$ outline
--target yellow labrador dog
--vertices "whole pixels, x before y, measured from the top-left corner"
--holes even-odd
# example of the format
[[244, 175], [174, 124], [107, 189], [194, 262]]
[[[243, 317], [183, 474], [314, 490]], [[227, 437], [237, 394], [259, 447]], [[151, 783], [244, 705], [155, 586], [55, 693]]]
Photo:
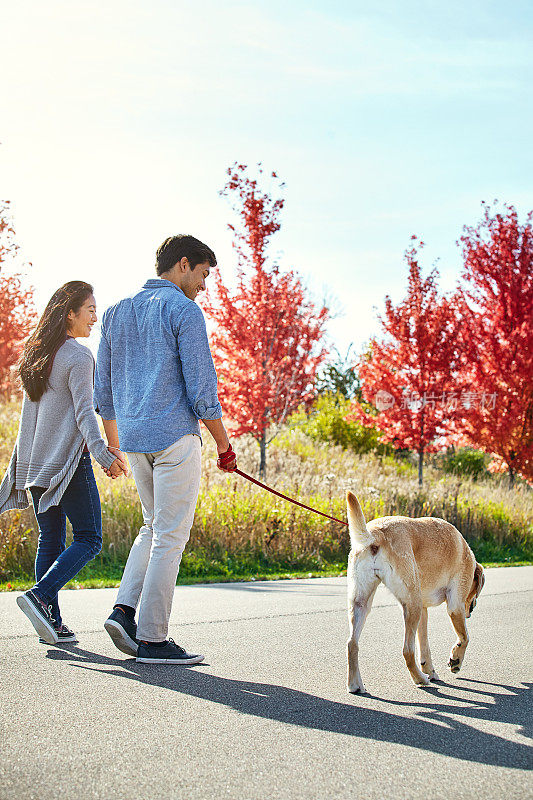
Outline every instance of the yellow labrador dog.
[[[460, 670], [469, 638], [464, 620], [470, 616], [484, 583], [483, 568], [476, 560], [466, 541], [455, 527], [442, 519], [429, 517], [414, 519], [399, 516], [381, 517], [366, 524], [359, 502], [353, 492], [347, 492], [348, 519], [351, 543], [348, 567], [348, 600], [350, 623], [350, 636], [347, 646], [348, 672], [348, 691], [352, 693], [366, 693], [358, 665], [358, 641], [379, 583], [383, 582], [403, 607], [405, 626], [403, 655], [415, 685], [423, 686], [438, 678], [433, 666], [427, 635], [427, 607], [439, 605], [445, 601], [452, 624], [458, 636], [458, 641], [452, 649], [448, 665], [453, 673]], [[419, 641], [421, 670], [415, 659], [415, 634]]]

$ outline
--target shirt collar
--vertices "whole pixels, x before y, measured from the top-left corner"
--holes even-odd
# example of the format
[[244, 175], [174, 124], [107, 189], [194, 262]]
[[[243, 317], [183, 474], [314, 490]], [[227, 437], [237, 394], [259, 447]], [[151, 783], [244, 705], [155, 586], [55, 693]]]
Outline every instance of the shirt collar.
[[147, 280], [142, 289], [155, 289], [165, 287], [169, 287], [175, 289], [184, 294], [183, 290], [175, 284], [167, 279], [157, 278], [152, 278]]

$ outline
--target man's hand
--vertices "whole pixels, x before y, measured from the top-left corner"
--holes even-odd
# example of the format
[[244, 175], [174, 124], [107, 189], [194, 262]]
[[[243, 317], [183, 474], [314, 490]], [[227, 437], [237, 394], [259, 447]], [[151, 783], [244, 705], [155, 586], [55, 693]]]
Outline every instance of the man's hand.
[[236, 456], [230, 443], [228, 448], [224, 453], [219, 453], [217, 461], [217, 467], [225, 472], [233, 472], [237, 467], [237, 463]]

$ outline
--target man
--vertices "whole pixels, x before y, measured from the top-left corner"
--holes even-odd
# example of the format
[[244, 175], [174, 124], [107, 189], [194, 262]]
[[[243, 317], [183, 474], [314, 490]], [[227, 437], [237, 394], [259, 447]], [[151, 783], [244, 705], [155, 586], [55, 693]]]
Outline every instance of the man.
[[[212, 250], [193, 236], [181, 235], [166, 239], [157, 251], [156, 266], [157, 278], [148, 280], [141, 291], [109, 308], [103, 317], [95, 380], [95, 407], [102, 418], [109, 444], [127, 452], [141, 503], [144, 523], [130, 551], [113, 611], [104, 626], [119, 650], [137, 657], [137, 662], [164, 664], [194, 664], [204, 660], [202, 655], [188, 653], [166, 636], [179, 565], [192, 525], [200, 482], [200, 419], [216, 441], [219, 468], [234, 471], [237, 463], [222, 420], [222, 413], [217, 394], [217, 379], [209, 347], [203, 314], [194, 301], [199, 292], [205, 289], [205, 280], [217, 262]], [[134, 612], [139, 604], [138, 626]]]

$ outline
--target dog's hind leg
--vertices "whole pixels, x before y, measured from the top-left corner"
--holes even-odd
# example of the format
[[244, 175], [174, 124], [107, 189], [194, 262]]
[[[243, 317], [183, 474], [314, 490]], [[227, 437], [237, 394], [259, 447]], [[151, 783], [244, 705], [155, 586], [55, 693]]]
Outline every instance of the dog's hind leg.
[[434, 668], [429, 645], [427, 629], [428, 617], [428, 609], [423, 607], [417, 631], [418, 643], [419, 643], [421, 667], [423, 672], [428, 675], [430, 680], [440, 680]]
[[385, 567], [380, 574], [384, 583], [402, 606], [405, 626], [405, 634], [403, 652], [406, 664], [416, 686], [427, 686], [430, 678], [423, 673], [417, 665], [415, 643], [417, 631], [423, 611], [420, 583], [414, 559], [403, 558], [401, 562], [403, 575], [390, 559], [385, 560]]
[[405, 627], [405, 635], [403, 653], [407, 667], [416, 686], [426, 686], [429, 682], [429, 677], [421, 672], [416, 662], [415, 643], [415, 638], [422, 612], [422, 605], [420, 601], [411, 599], [406, 603], [402, 604], [403, 608]]
[[464, 607], [457, 611], [448, 611], [452, 624], [458, 636], [458, 641], [452, 649], [450, 655], [450, 659], [448, 664], [453, 674], [460, 671], [469, 639], [468, 633], [466, 628], [465, 613]]
[[366, 693], [366, 688], [363, 683], [360, 672], [358, 660], [359, 650], [358, 642], [365, 622], [371, 607], [375, 592], [380, 581], [375, 575], [372, 567], [367, 563], [357, 563], [357, 559], [350, 554], [348, 577], [348, 596], [350, 635], [347, 644], [347, 660], [348, 664], [347, 687], [349, 693]]

